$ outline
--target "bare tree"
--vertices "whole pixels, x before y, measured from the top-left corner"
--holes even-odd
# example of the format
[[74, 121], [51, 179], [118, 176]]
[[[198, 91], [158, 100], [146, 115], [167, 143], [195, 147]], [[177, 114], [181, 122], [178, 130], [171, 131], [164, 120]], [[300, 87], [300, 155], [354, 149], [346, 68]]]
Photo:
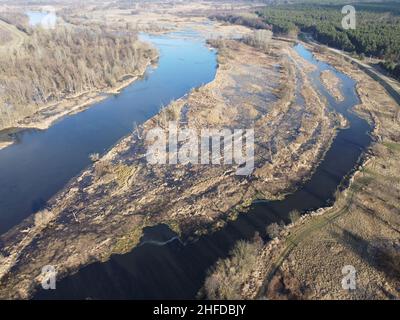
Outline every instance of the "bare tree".
[[260, 30], [255, 30], [252, 35], [248, 36], [249, 37], [244, 38], [244, 42], [247, 44], [262, 50], [266, 52], [269, 48], [272, 38], [273, 33], [269, 30], [262, 29]]
[[266, 229], [266, 232], [271, 239], [278, 237], [281, 231], [282, 231], [282, 227], [277, 223], [273, 223], [269, 225], [268, 225]]
[[114, 86], [128, 75], [136, 75], [138, 70], [142, 70], [151, 57], [155, 56], [154, 50], [146, 44], [138, 41], [135, 31], [123, 33], [112, 33], [100, 28], [94, 27], [79, 28], [60, 26], [53, 30], [37, 29], [28, 37], [18, 50], [10, 51], [0, 56], [0, 130], [6, 127], [11, 127], [24, 118], [31, 115], [45, 105], [58, 102], [66, 98], [73, 97], [94, 90], [106, 89]]

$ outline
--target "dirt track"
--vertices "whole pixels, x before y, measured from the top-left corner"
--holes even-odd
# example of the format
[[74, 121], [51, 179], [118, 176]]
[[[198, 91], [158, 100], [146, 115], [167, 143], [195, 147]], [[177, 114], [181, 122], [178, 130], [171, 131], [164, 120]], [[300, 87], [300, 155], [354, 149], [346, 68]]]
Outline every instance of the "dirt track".
[[5, 44], [6, 45], [0, 45], [0, 51], [9, 50], [14, 49], [21, 45], [26, 37], [26, 36], [23, 32], [19, 30], [14, 26], [5, 22], [2, 20], [0, 20], [0, 28], [3, 29], [11, 34], [13, 39]]

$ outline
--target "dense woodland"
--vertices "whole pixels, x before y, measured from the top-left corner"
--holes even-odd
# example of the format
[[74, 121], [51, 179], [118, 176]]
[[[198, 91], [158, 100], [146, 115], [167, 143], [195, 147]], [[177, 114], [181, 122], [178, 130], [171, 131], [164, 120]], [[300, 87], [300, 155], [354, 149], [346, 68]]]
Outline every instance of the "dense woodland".
[[149, 61], [149, 57], [154, 55], [154, 51], [147, 45], [138, 41], [136, 33], [128, 30], [115, 34], [95, 27], [89, 28], [70, 28], [60, 26], [53, 30], [45, 30], [37, 27], [21, 46], [0, 56], [0, 128], [11, 127], [19, 120], [32, 114], [45, 104], [62, 101], [62, 99], [94, 90], [112, 87], [125, 76], [137, 73]]
[[209, 19], [227, 22], [233, 24], [237, 24], [246, 26], [251, 28], [258, 29], [268, 29], [268, 30], [272, 29], [272, 26], [263, 21], [264, 20], [256, 17], [255, 17], [243, 15], [233, 15], [215, 14], [217, 15], [213, 15], [209, 16]]
[[386, 61], [380, 64], [398, 78], [400, 78], [400, 7], [399, 3], [364, 3], [354, 5], [356, 9], [356, 30], [344, 30], [341, 25], [341, 21], [344, 16], [341, 12], [342, 6], [330, 5], [317, 5], [307, 4], [276, 6], [269, 7], [264, 10], [257, 12], [267, 24], [272, 24], [274, 33], [296, 36], [299, 31], [311, 33], [316, 40], [327, 45], [350, 52], [354, 52], [362, 56], [370, 56], [380, 58]]

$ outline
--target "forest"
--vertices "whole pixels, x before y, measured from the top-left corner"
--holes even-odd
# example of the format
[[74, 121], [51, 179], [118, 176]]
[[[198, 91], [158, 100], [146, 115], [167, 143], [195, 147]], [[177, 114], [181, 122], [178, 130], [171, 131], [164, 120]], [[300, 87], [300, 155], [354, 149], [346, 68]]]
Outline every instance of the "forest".
[[246, 26], [250, 28], [259, 29], [272, 29], [272, 26], [268, 24], [261, 19], [256, 16], [255, 17], [251, 16], [241, 15], [227, 14], [229, 15], [223, 14], [217, 14], [209, 16], [209, 19], [214, 20], [227, 22], [233, 24], [237, 24]]
[[296, 36], [300, 32], [306, 32], [311, 34], [318, 41], [329, 46], [357, 54], [362, 58], [365, 56], [378, 58], [383, 60], [380, 64], [395, 77], [400, 78], [400, 8], [399, 3], [387, 3], [358, 3], [354, 4], [356, 11], [356, 28], [353, 30], [346, 30], [342, 28], [341, 21], [344, 16], [341, 12], [342, 6], [334, 5], [299, 4], [280, 6], [272, 6], [257, 12], [259, 16], [263, 18], [266, 23], [272, 25], [275, 34]]
[[136, 32], [129, 30], [117, 33], [113, 33], [95, 26], [82, 28], [60, 26], [53, 30], [49, 30], [38, 28], [32, 31], [21, 46], [10, 51], [0, 56], [0, 129], [14, 126], [16, 122], [34, 113], [46, 104], [59, 102], [66, 98], [83, 94], [90, 91], [111, 88], [126, 76], [134, 74], [146, 64], [153, 53], [152, 48], [138, 40]]

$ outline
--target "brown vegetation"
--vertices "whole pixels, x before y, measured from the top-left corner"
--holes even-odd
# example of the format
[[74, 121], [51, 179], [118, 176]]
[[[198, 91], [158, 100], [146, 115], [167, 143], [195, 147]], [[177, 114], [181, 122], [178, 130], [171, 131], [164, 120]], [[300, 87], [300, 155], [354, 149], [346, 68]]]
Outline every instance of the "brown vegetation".
[[207, 299], [241, 299], [240, 293], [242, 289], [243, 280], [251, 275], [253, 265], [256, 261], [256, 257], [260, 254], [263, 246], [263, 241], [257, 234], [252, 242], [239, 241], [231, 252], [229, 259], [219, 260], [213, 268], [211, 269], [204, 285], [204, 292], [200, 292], [200, 296], [206, 294]]
[[272, 37], [272, 31], [268, 30], [256, 30], [252, 34], [245, 37], [244, 37], [243, 41], [247, 44], [264, 51], [268, 50], [269, 47], [271, 43]]
[[12, 35], [10, 31], [5, 29], [0, 28], [0, 46], [4, 45], [8, 43], [12, 40]]

